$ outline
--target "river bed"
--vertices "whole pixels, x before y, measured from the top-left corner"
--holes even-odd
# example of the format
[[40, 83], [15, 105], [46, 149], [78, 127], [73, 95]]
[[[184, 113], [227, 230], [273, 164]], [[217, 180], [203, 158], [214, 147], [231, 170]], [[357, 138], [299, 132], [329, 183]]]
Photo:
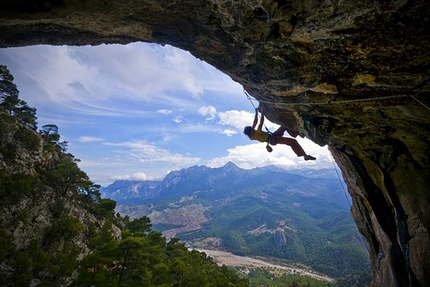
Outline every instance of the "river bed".
[[267, 262], [263, 260], [250, 257], [236, 255], [229, 252], [216, 250], [200, 249], [195, 249], [195, 250], [206, 253], [209, 256], [213, 258], [215, 262], [222, 265], [238, 267], [259, 268], [270, 268], [275, 269], [282, 270], [290, 274], [295, 274], [307, 276], [323, 281], [330, 282], [334, 281], [334, 279], [330, 277], [307, 270], [301, 268], [275, 264]]

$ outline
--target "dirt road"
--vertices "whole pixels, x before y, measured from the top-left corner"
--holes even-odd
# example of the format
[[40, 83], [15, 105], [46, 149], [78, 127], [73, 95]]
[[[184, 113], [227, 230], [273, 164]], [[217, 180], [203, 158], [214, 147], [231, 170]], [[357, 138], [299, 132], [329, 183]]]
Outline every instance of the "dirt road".
[[322, 275], [311, 272], [310, 271], [295, 267], [291, 267], [269, 263], [262, 260], [249, 257], [235, 255], [231, 253], [222, 251], [202, 249], [195, 249], [200, 252], [204, 252], [209, 256], [213, 258], [216, 263], [228, 266], [246, 267], [253, 268], [270, 268], [282, 270], [287, 272], [291, 274], [297, 274], [311, 277], [320, 280], [330, 282], [334, 281], [334, 279], [327, 276]]

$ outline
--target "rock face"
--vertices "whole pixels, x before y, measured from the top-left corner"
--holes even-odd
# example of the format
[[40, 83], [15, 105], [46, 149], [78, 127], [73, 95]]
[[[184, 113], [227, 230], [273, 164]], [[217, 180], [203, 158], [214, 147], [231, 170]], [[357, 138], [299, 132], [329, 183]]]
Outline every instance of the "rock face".
[[115, 0], [75, 0], [19, 1], [5, 0], [0, 5], [0, 47], [20, 46], [37, 44], [74, 45], [145, 41], [172, 45], [186, 50], [216, 67], [244, 86], [249, 94], [268, 106], [270, 120], [300, 131], [319, 145], [327, 144], [342, 171], [353, 200], [352, 212], [358, 226], [368, 243], [373, 273], [373, 286], [430, 286], [430, 211], [429, 149], [430, 137], [429, 83], [430, 49], [429, 17], [430, 3], [426, 0], [357, 1], [299, 0], [255, 1], [207, 0], [203, 1]]
[[284, 233], [283, 232], [278, 230], [278, 231], [275, 232], [274, 237], [275, 245], [279, 247], [279, 246], [283, 246], [287, 244], [287, 239]]
[[[90, 241], [106, 220], [98, 214], [73, 191], [73, 184], [82, 180], [82, 176], [78, 178], [71, 167], [63, 168], [68, 156], [69, 163], [73, 163], [72, 158], [55, 148], [54, 144], [17, 118], [0, 109], [0, 224], [0, 286], [28, 286], [45, 285], [54, 282], [59, 286], [68, 286], [77, 274], [74, 270], [76, 263], [84, 257], [90, 250]], [[113, 236], [121, 239], [121, 230], [112, 224]], [[6, 86], [2, 73], [2, 89]], [[62, 166], [63, 170], [58, 172]]]

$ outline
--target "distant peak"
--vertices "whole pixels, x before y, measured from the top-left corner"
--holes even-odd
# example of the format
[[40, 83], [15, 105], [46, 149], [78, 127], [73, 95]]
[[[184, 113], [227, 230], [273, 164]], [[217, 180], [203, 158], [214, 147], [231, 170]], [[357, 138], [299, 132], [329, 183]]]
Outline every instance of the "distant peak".
[[224, 165], [224, 168], [231, 169], [239, 169], [239, 167], [234, 163], [230, 161], [228, 162]]

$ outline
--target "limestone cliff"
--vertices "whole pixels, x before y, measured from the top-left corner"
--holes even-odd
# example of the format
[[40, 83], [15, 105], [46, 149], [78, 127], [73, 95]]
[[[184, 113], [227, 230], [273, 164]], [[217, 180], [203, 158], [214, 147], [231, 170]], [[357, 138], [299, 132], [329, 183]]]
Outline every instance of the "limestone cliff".
[[5, 0], [0, 5], [0, 47], [42, 44], [62, 44], [75, 45], [145, 41], [172, 45], [186, 50], [216, 67], [244, 86], [248, 93], [268, 106], [270, 120], [298, 130], [320, 145], [327, 144], [342, 171], [353, 200], [352, 212], [358, 226], [368, 243], [373, 271], [373, 286], [430, 286], [430, 213], [428, 207], [430, 202], [429, 157], [430, 130], [429, 89], [430, 40], [429, 21], [430, 2], [423, 0], [388, 0], [384, 1], [326, 0], [241, 0], [183, 0], [179, 1], [141, 0], [73, 0], [19, 1]]
[[[43, 136], [5, 111], [0, 109], [0, 249], [0, 286], [67, 286], [76, 276], [76, 264], [90, 251], [89, 244], [106, 221], [107, 215], [101, 204], [96, 204], [97, 194], [85, 173], [79, 170], [72, 156], [63, 152], [58, 144], [49, 140], [49, 136]], [[120, 238], [121, 230], [110, 222], [115, 237]], [[108, 212], [113, 216], [115, 203], [109, 201], [110, 205]], [[2, 80], [2, 97], [5, 86]], [[86, 193], [92, 189], [92, 194]]]

